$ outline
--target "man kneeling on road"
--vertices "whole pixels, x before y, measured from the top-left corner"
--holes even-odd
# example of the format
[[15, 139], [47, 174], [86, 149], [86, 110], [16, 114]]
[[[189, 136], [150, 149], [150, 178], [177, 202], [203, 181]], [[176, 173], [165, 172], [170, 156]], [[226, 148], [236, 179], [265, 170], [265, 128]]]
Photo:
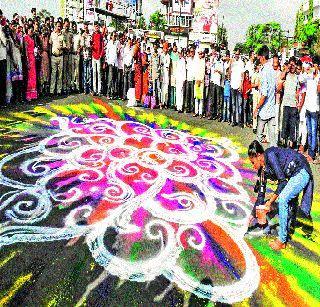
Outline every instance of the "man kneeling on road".
[[[297, 207], [297, 201], [300, 193], [303, 192], [300, 211], [302, 216], [305, 220], [312, 221], [310, 214], [313, 197], [314, 182], [312, 172], [309, 163], [303, 155], [291, 149], [274, 147], [269, 148], [264, 151], [263, 146], [257, 141], [253, 141], [249, 147], [248, 154], [250, 160], [255, 170], [257, 170], [260, 177], [257, 201], [254, 208], [260, 208], [264, 205], [263, 209], [264, 216], [269, 212], [272, 205], [277, 201], [279, 206], [279, 221], [280, 227], [278, 239], [269, 244], [272, 249], [279, 250], [285, 248], [288, 239], [289, 217], [290, 210], [295, 212], [297, 208], [290, 208], [290, 204]], [[278, 182], [277, 188], [269, 200], [265, 202], [265, 198], [267, 179]]]

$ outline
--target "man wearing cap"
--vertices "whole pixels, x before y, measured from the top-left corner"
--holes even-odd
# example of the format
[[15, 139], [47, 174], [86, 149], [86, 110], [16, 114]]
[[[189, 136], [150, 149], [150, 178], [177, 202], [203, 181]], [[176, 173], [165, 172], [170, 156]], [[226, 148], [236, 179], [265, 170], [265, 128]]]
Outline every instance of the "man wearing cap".
[[51, 46], [51, 64], [52, 68], [51, 75], [51, 81], [50, 94], [53, 95], [56, 89], [57, 94], [61, 96], [62, 86], [63, 64], [63, 51], [66, 46], [65, 38], [61, 31], [62, 27], [61, 23], [57, 21], [55, 31], [51, 34], [49, 42]]

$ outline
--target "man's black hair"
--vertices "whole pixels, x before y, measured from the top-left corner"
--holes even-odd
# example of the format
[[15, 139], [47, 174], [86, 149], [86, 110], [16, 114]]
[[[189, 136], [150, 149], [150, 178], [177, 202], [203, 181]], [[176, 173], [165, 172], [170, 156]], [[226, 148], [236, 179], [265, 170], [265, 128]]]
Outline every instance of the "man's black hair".
[[269, 60], [270, 52], [270, 51], [267, 45], [263, 45], [259, 50], [258, 52], [258, 56], [262, 56], [265, 57], [266, 60]]
[[32, 8], [31, 11], [31, 13], [36, 12], [36, 8]]
[[264, 153], [264, 149], [262, 145], [256, 140], [254, 140], [249, 146], [248, 151], [248, 155], [250, 158], [257, 157], [258, 154], [262, 154]]
[[295, 65], [297, 62], [295, 57], [293, 55], [291, 58], [290, 56], [289, 63], [292, 62], [294, 62]]

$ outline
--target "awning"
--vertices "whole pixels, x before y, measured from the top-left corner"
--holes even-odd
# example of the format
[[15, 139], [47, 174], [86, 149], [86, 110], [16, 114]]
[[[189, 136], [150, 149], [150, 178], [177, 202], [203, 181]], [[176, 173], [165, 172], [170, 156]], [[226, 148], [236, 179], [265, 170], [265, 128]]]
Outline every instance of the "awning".
[[99, 8], [91, 8], [88, 10], [93, 11], [94, 11], [99, 14], [106, 16], [110, 16], [114, 18], [119, 20], [126, 21], [130, 18], [124, 15], [122, 15], [116, 14], [107, 10], [106, 10]]

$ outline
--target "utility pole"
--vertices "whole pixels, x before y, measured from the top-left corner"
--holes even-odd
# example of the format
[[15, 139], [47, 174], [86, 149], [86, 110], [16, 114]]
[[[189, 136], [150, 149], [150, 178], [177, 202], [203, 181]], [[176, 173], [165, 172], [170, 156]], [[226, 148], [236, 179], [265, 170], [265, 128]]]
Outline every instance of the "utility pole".
[[180, 44], [180, 38], [181, 22], [182, 6], [183, 0], [180, 0], [179, 3], [179, 23], [178, 38], [178, 44]]

